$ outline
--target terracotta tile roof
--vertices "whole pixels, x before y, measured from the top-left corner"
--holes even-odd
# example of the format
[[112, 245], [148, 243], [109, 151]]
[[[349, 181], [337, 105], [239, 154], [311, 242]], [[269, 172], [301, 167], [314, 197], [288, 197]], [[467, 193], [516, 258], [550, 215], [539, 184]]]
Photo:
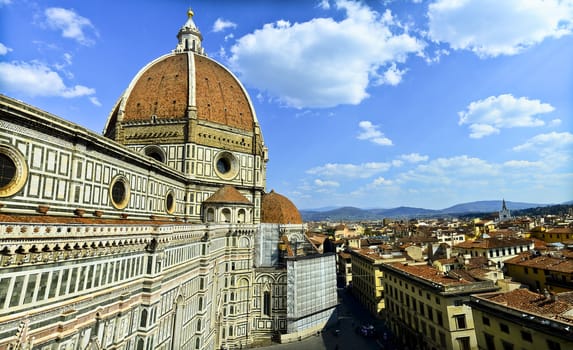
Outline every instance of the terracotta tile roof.
[[188, 103], [188, 66], [186, 54], [177, 54], [175, 55], [170, 55], [156, 62], [145, 70], [134, 85], [127, 99], [125, 107], [124, 118], [125, 122], [137, 120], [150, 120], [152, 115], [156, 115], [160, 119], [166, 118], [170, 119], [181, 118], [185, 117]]
[[471, 283], [473, 281], [469, 281], [463, 278], [452, 278], [435, 268], [427, 265], [406, 265], [402, 263], [397, 262], [388, 264], [394, 268], [415, 276], [426, 280], [432, 282], [437, 283], [444, 286], [449, 285], [461, 285]]
[[541, 269], [546, 270], [563, 272], [568, 273], [573, 273], [573, 259], [567, 258], [562, 258], [554, 257], [546, 255], [535, 256], [529, 253], [524, 253], [505, 261], [505, 264], [511, 264], [528, 267]]
[[262, 198], [261, 213], [261, 222], [266, 223], [291, 224], [302, 224], [302, 218], [297, 208], [289, 199], [284, 196], [274, 192], [272, 189], [270, 193], [263, 194]]
[[467, 264], [465, 264], [465, 268], [468, 269], [476, 269], [484, 267], [489, 265], [489, 260], [487, 257], [481, 256], [477, 256], [470, 258]]
[[252, 203], [245, 197], [234, 187], [230, 185], [225, 185], [203, 202], [208, 203], [219, 203], [242, 204], [248, 204], [252, 205]]
[[464, 248], [468, 249], [477, 248], [485, 249], [498, 248], [511, 247], [523, 245], [527, 245], [531, 244], [531, 240], [519, 238], [509, 237], [500, 238], [496, 237], [491, 237], [493, 238], [488, 238], [471, 241], [464, 241], [454, 246], [457, 248]]
[[569, 227], [556, 227], [554, 228], [549, 228], [546, 232], [546, 233], [551, 234], [572, 234], [573, 236], [573, 228]]
[[236, 78], [225, 68], [217, 62], [209, 58], [195, 54], [197, 115], [199, 119], [210, 121], [244, 130], [253, 130], [254, 126], [254, 116], [248, 99], [242, 87]]
[[572, 309], [573, 309], [573, 303], [566, 301], [571, 299], [571, 292], [558, 294], [556, 299], [549, 298], [541, 294], [535, 293], [525, 289], [517, 289], [512, 291], [489, 296], [480, 295], [480, 297], [488, 299], [488, 300], [505, 306], [523, 311], [537, 314], [549, 318], [554, 318]]
[[[229, 71], [216, 61], [200, 55], [194, 55], [195, 73], [194, 81], [189, 81], [189, 65], [187, 53], [178, 53], [164, 56], [146, 67], [132, 83], [133, 87], [127, 96], [124, 115], [124, 122], [150, 120], [153, 114], [158, 119], [179, 119], [186, 118], [190, 92], [196, 92], [197, 119], [225, 125], [244, 130], [253, 131], [255, 119], [248, 97], [239, 82]], [[195, 89], [191, 89], [191, 85], [195, 85]]]

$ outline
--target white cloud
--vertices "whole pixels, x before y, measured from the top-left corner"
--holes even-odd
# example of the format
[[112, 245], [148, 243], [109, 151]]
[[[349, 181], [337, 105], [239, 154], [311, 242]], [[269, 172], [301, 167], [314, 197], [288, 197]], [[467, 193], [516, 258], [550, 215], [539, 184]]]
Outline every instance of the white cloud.
[[451, 48], [459, 50], [470, 50], [481, 57], [494, 57], [500, 55], [513, 55], [541, 42], [547, 38], [558, 38], [562, 36], [571, 34], [573, 27], [573, 2], [569, 0], [463, 0], [439, 0], [429, 5], [429, 37], [436, 42], [444, 42], [449, 44]]
[[373, 124], [369, 121], [359, 121], [359, 127], [363, 130], [357, 137], [358, 139], [363, 140], [368, 140], [376, 144], [384, 146], [391, 146], [393, 143], [389, 138], [385, 137], [383, 133], [378, 130], [379, 126]]
[[4, 5], [8, 5], [11, 4], [12, 1], [10, 0], [0, 0], [0, 6]]
[[459, 118], [459, 125], [469, 124], [471, 132], [470, 137], [475, 138], [479, 138], [500, 132], [500, 128], [529, 127], [541, 126], [546, 123], [540, 119], [534, 117], [537, 115], [551, 112], [555, 109], [550, 104], [542, 103], [538, 100], [531, 100], [525, 97], [516, 98], [510, 94], [495, 96], [491, 96], [483, 100], [475, 101], [469, 104], [465, 111], [458, 112]]
[[500, 130], [497, 128], [487, 124], [481, 124], [475, 123], [477, 124], [472, 124], [469, 126], [471, 131], [470, 136], [471, 138], [475, 138], [477, 139], [494, 134], [499, 134]]
[[226, 30], [227, 29], [232, 28], [236, 28], [237, 24], [233, 22], [219, 18], [218, 17], [213, 25], [212, 31], [215, 32], [221, 32]]
[[541, 162], [535, 162], [523, 160], [509, 160], [511, 161], [506, 161], [503, 165], [510, 168], [520, 168], [518, 169], [525, 168], [541, 168], [545, 165]]
[[315, 185], [319, 186], [320, 187], [339, 187], [340, 185], [338, 182], [334, 181], [323, 180], [319, 179], [315, 179], [314, 181]]
[[573, 134], [568, 132], [550, 132], [552, 133], [540, 134], [535, 136], [528, 140], [523, 144], [514, 147], [513, 150], [516, 151], [525, 151], [534, 150], [541, 151], [545, 154], [570, 147], [573, 143]]
[[71, 65], [72, 63], [72, 55], [69, 53], [64, 53], [63, 57], [67, 65]]
[[68, 87], [58, 73], [52, 70], [44, 64], [37, 62], [25, 63], [27, 62], [0, 62], [0, 85], [4, 89], [14, 92], [20, 92], [32, 96], [58, 96], [68, 98], [87, 96], [95, 94], [95, 89], [79, 85]]
[[97, 36], [95, 29], [90, 20], [77, 14], [74, 10], [70, 10], [62, 8], [49, 8], [45, 10], [46, 24], [53, 29], [60, 30], [63, 37], [75, 40], [80, 44], [89, 46], [94, 44], [94, 39], [87, 36], [86, 32], [91, 32], [91, 35]]
[[97, 97], [93, 96], [89, 97], [90, 102], [94, 105], [100, 107], [102, 106], [101, 102], [99, 101]]
[[2, 43], [0, 43], [0, 55], [6, 55], [8, 52], [13, 51], [11, 48], [7, 47]]
[[320, 0], [318, 7], [321, 8], [325, 10], [329, 10], [330, 8], [330, 4], [328, 0]]
[[472, 181], [485, 181], [486, 176], [497, 176], [499, 173], [499, 167], [484, 160], [466, 155], [462, 155], [448, 158], [439, 158], [420, 165], [413, 169], [403, 173], [398, 176], [398, 183], [416, 182], [433, 186], [444, 185], [452, 185], [457, 184], [463, 187], [463, 184], [467, 184]]
[[371, 184], [376, 187], [384, 185], [392, 185], [393, 183], [393, 181], [386, 179], [383, 177], [379, 177], [375, 179]]
[[388, 163], [380, 162], [368, 162], [370, 163], [354, 164], [346, 164], [328, 163], [324, 165], [307, 170], [307, 173], [320, 176], [331, 177], [363, 178], [368, 178], [376, 174], [387, 171], [392, 166]]
[[403, 76], [407, 71], [407, 69], [402, 70], [398, 69], [395, 63], [392, 63], [388, 69], [377, 79], [377, 84], [382, 85], [382, 84], [394, 86], [398, 85], [401, 81]]
[[401, 157], [400, 158], [405, 160], [411, 163], [416, 163], [426, 161], [430, 158], [426, 155], [421, 155], [417, 153], [413, 153], [409, 154], [401, 155]]
[[339, 21], [332, 18], [315, 18], [306, 22], [292, 24], [286, 21], [265, 24], [262, 28], [240, 38], [231, 49], [229, 64], [239, 75], [243, 82], [275, 97], [286, 105], [297, 108], [326, 108], [344, 104], [357, 105], [369, 96], [367, 89], [369, 85], [380, 83], [380, 76], [385, 77], [381, 82], [397, 84], [404, 72], [396, 68], [395, 63], [404, 63], [409, 55], [421, 52], [425, 45], [421, 41], [405, 32], [393, 18], [390, 11], [381, 15], [362, 3], [344, 0], [340, 0], [336, 2], [336, 9], [345, 11], [346, 17]]

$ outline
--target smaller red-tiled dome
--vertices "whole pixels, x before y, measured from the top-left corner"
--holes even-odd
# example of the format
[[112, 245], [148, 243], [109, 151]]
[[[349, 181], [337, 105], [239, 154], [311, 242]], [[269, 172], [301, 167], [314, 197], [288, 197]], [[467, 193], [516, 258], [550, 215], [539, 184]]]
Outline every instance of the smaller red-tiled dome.
[[267, 193], [262, 196], [261, 217], [261, 222], [266, 223], [289, 224], [302, 224], [302, 218], [297, 208], [289, 199], [284, 196], [274, 192], [272, 189], [271, 192]]
[[225, 185], [203, 202], [206, 203], [216, 203], [239, 204], [253, 204], [245, 197], [234, 187], [230, 185]]

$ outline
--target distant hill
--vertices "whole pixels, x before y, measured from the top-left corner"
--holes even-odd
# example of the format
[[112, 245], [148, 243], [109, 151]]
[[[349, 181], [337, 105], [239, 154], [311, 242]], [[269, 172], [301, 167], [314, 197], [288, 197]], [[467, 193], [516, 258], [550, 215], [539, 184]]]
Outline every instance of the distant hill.
[[[372, 220], [380, 220], [384, 218], [410, 218], [433, 217], [439, 217], [459, 215], [474, 213], [494, 213], [499, 211], [502, 206], [502, 200], [489, 200], [485, 201], [478, 201], [454, 205], [448, 208], [436, 210], [408, 207], [400, 207], [388, 209], [362, 209], [354, 207], [343, 207], [330, 210], [300, 210], [302, 217], [304, 221], [349, 221]], [[545, 207], [548, 205], [543, 204], [516, 202], [506, 201], [506, 205], [510, 211], [521, 210], [530, 208]]]
[[[441, 210], [442, 213], [447, 214], [474, 213], [478, 213], [495, 212], [500, 210], [502, 205], [502, 201], [498, 200], [491, 200], [487, 201], [479, 201], [455, 205], [451, 207]], [[545, 204], [525, 203], [521, 202], [512, 202], [506, 201], [506, 205], [510, 211], [531, 208], [537, 207], [546, 206]]]

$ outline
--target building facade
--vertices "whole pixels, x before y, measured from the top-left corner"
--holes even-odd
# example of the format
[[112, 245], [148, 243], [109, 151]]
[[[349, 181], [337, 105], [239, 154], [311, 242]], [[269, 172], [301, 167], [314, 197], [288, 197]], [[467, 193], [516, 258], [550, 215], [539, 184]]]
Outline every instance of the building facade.
[[399, 261], [405, 261], [406, 259], [401, 252], [386, 252], [380, 251], [377, 247], [373, 249], [369, 248], [351, 249], [350, 251], [352, 274], [351, 292], [362, 305], [373, 315], [377, 317], [383, 317], [383, 311], [385, 307], [384, 273], [381, 267], [383, 263], [387, 263]]
[[452, 271], [446, 274], [427, 264], [390, 263], [381, 265], [385, 275], [385, 313], [392, 331], [403, 346], [412, 349], [446, 349], [465, 350], [476, 349], [477, 345], [471, 308], [467, 304], [471, 294], [498, 290], [493, 281], [487, 280], [476, 280]]
[[[204, 55], [202, 37], [189, 10], [187, 21], [179, 31], [176, 50], [151, 62], [136, 75], [109, 115], [102, 136], [7, 96], [0, 96], [0, 349], [80, 350], [87, 349], [206, 349], [237, 348], [278, 335], [285, 341], [314, 333], [328, 321], [337, 305], [335, 254], [317, 254], [306, 240], [305, 227], [295, 206], [285, 197], [265, 190], [268, 153], [250, 97], [238, 79], [222, 65]], [[302, 286], [309, 277], [316, 283], [306, 290]], [[306, 303], [318, 294], [322, 295], [311, 308]]]
[[547, 291], [556, 293], [573, 291], [573, 259], [564, 255], [560, 252], [554, 252], [545, 254], [535, 253], [524, 253], [505, 262], [507, 273], [513, 280], [527, 285], [530, 290], [541, 292]]
[[468, 254], [472, 257], [480, 256], [485, 257], [492, 262], [499, 268], [503, 268], [503, 264], [505, 260], [512, 258], [523, 252], [529, 251], [534, 249], [534, 243], [532, 240], [512, 237], [490, 237], [488, 238], [482, 238], [471, 241], [465, 241], [454, 246], [453, 251], [457, 254]]
[[479, 349], [491, 350], [498, 349], [518, 349], [533, 350], [537, 349], [562, 350], [573, 348], [573, 296], [571, 292], [554, 295], [547, 295], [531, 292], [525, 289], [518, 289], [505, 293], [490, 293], [471, 296], [471, 304], [475, 325]]

